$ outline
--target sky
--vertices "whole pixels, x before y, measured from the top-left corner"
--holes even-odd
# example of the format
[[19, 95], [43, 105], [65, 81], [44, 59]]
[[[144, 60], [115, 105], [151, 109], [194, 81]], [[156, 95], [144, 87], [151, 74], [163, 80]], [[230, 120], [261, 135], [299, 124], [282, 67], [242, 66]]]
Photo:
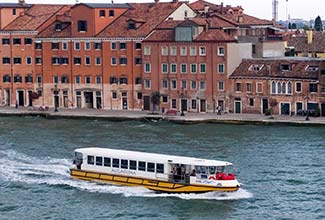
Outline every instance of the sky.
[[[325, 20], [325, 0], [307, 0], [309, 1], [301, 0], [279, 0], [279, 20], [286, 20], [289, 14], [292, 19], [303, 19], [307, 20], [314, 19], [319, 15]], [[223, 1], [225, 5], [229, 5], [236, 6], [241, 5], [244, 9], [244, 13], [251, 15], [261, 18], [268, 19], [272, 19], [272, 0], [206, 0], [215, 4], [219, 4]], [[51, 0], [25, 0], [26, 3], [59, 4], [73, 4], [77, 1], [81, 3], [84, 2], [111, 3], [111, 0], [61, 0], [57, 1]], [[114, 3], [150, 2], [154, 2], [154, 0], [114, 0]], [[2, 2], [18, 2], [18, 0], [0, 0]], [[167, 0], [161, 0], [161, 2], [165, 2]], [[189, 1], [193, 3], [193, 0]]]

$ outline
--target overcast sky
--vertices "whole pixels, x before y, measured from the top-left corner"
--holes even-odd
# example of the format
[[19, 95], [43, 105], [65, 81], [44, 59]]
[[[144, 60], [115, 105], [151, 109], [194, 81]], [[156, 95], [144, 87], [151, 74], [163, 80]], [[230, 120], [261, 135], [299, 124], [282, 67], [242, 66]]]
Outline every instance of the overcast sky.
[[[325, 0], [310, 0], [306, 1], [302, 0], [288, 0], [288, 4], [286, 0], [279, 0], [279, 19], [285, 20], [287, 16], [287, 8], [291, 18], [302, 18], [306, 20], [315, 19], [319, 14], [325, 20]], [[225, 4], [229, 4], [235, 6], [240, 5], [244, 8], [246, 13], [260, 18], [271, 19], [272, 17], [272, 0], [207, 0], [212, 3], [219, 4], [223, 1]], [[24, 0], [28, 3], [41, 3], [46, 4], [51, 3], [55, 4], [56, 3], [62, 4], [67, 3], [72, 4], [76, 3], [76, 0], [60, 0], [56, 1], [52, 0]], [[114, 3], [137, 2], [152, 2], [155, 0], [114, 0]], [[111, 0], [79, 0], [79, 2], [86, 2], [111, 3]], [[18, 2], [18, 0], [0, 0], [2, 2]], [[161, 0], [163, 2], [167, 0]], [[193, 0], [189, 1], [193, 3]]]

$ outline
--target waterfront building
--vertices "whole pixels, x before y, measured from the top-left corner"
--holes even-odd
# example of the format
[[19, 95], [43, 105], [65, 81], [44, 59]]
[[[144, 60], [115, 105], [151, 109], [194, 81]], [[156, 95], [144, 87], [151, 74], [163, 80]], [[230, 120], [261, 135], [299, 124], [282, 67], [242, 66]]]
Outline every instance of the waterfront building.
[[325, 116], [325, 60], [312, 58], [280, 58], [272, 59], [245, 59], [234, 72], [230, 75], [232, 94], [230, 104], [230, 113], [247, 113], [264, 114], [271, 110], [273, 114], [286, 115], [294, 115], [303, 114], [308, 110], [312, 112], [315, 116], [320, 115]]

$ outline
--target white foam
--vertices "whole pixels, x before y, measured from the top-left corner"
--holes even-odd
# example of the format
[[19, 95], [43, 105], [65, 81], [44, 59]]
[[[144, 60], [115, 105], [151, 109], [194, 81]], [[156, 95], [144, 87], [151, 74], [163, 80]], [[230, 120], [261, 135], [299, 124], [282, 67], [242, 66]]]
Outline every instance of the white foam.
[[245, 189], [240, 189], [236, 192], [228, 193], [213, 192], [198, 194], [176, 194], [158, 193], [142, 187], [130, 187], [110, 185], [93, 182], [83, 181], [71, 179], [69, 173], [69, 168], [71, 164], [71, 160], [66, 159], [46, 158], [37, 158], [24, 155], [11, 150], [5, 150], [0, 153], [0, 178], [10, 182], [21, 182], [29, 184], [66, 185], [84, 191], [101, 193], [120, 194], [127, 197], [173, 197], [188, 200], [235, 200], [251, 198], [253, 195]]

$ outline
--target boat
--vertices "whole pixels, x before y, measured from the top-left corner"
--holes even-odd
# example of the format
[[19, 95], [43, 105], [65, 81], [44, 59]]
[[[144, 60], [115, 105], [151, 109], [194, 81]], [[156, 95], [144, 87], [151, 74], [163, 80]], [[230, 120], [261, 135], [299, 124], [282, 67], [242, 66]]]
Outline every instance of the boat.
[[103, 148], [80, 148], [74, 150], [74, 155], [73, 164], [70, 170], [71, 177], [76, 179], [101, 182], [110, 184], [114, 184], [128, 186], [141, 186], [156, 191], [170, 193], [201, 193], [217, 191], [226, 192], [233, 192], [239, 189], [240, 185], [234, 174], [226, 172], [232, 164], [228, 162], [190, 157], [175, 156], [169, 155], [123, 150]]

